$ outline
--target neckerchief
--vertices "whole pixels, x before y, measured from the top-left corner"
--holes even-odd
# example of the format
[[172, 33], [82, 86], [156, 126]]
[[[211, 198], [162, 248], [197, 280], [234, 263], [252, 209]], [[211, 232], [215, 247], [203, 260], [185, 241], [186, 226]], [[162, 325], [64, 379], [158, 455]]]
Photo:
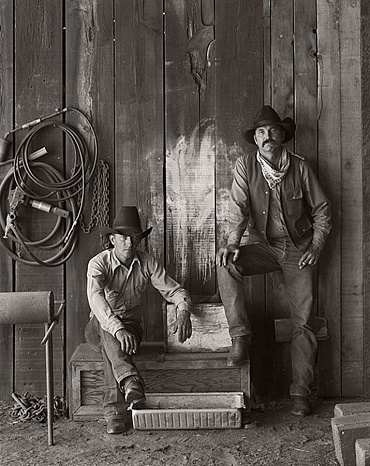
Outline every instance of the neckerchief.
[[288, 152], [284, 146], [282, 151], [281, 158], [280, 169], [276, 169], [272, 164], [261, 155], [259, 151], [257, 153], [257, 159], [261, 166], [262, 173], [271, 190], [286, 177], [290, 164], [290, 156]]

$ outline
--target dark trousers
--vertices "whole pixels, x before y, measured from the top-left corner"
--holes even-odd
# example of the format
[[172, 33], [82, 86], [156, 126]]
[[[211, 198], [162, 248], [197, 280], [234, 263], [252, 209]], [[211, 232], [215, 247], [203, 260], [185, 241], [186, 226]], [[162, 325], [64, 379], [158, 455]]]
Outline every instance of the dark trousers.
[[225, 308], [231, 338], [240, 336], [251, 335], [252, 331], [248, 314], [248, 306], [245, 296], [243, 277], [277, 271], [281, 271], [283, 274], [293, 327], [291, 352], [292, 362], [292, 382], [290, 388], [290, 395], [309, 397], [314, 374], [314, 366], [317, 343], [312, 327], [313, 312], [315, 303], [315, 267], [309, 266], [299, 269], [298, 262], [303, 254], [292, 243], [289, 239], [282, 238], [270, 244], [264, 243], [252, 244], [240, 247], [240, 256], [234, 264], [230, 253], [226, 267], [218, 267], [218, 283], [221, 299]]
[[[86, 326], [85, 333], [86, 341], [96, 349], [102, 353], [104, 365], [105, 391], [103, 405], [104, 415], [106, 419], [123, 419], [127, 406], [124, 399], [124, 395], [120, 389], [120, 383], [127, 377], [133, 375], [140, 375], [138, 370], [135, 365], [131, 356], [121, 350], [120, 342], [109, 333], [102, 329], [96, 317], [93, 317]], [[126, 330], [133, 334], [140, 345], [143, 331], [140, 324], [136, 322], [125, 323]]]

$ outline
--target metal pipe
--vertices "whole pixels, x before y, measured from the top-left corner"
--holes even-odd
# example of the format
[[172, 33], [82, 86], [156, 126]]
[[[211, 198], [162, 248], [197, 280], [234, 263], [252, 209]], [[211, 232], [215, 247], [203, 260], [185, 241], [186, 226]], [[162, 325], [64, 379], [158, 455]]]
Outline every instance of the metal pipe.
[[49, 291], [45, 292], [41, 291], [35, 292], [6, 292], [0, 293], [0, 324], [33, 324], [51, 322], [54, 320], [54, 299], [53, 292]]
[[[46, 373], [47, 395], [47, 413], [48, 435], [48, 446], [54, 446], [53, 433], [54, 411], [53, 375], [53, 358], [52, 337], [51, 333], [46, 343]], [[49, 323], [45, 323], [45, 332], [47, 335], [49, 328]]]

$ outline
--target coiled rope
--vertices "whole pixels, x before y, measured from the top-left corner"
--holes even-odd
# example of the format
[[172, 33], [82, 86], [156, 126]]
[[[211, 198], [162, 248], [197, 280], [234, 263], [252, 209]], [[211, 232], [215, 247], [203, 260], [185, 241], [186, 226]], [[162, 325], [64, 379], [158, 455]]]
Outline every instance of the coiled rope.
[[[94, 129], [87, 117], [79, 110], [72, 108], [66, 108], [59, 112], [72, 111], [83, 117], [91, 136], [92, 142], [92, 148], [90, 152], [85, 140], [77, 130], [70, 125], [57, 121], [42, 122], [33, 127], [24, 138], [17, 149], [14, 159], [0, 163], [0, 166], [10, 163], [14, 164], [4, 178], [0, 186], [0, 244], [12, 258], [27, 265], [39, 265], [51, 267], [58, 266], [66, 262], [74, 252], [77, 243], [76, 226], [80, 220], [84, 206], [86, 186], [90, 181], [96, 169], [98, 156], [97, 141]], [[57, 169], [49, 164], [38, 160], [34, 160], [30, 151], [31, 142], [44, 131], [51, 128], [57, 128], [71, 143], [67, 146], [72, 148], [71, 166], [69, 178], [65, 179]], [[24, 234], [19, 221], [22, 217], [21, 207], [28, 204], [45, 211], [57, 212], [56, 222], [49, 233], [45, 237], [35, 241], [28, 238]], [[36, 251], [51, 251], [57, 249], [55, 253], [46, 259], [38, 257]], [[46, 153], [41, 151], [42, 155]], [[23, 220], [25, 215], [23, 211]]]

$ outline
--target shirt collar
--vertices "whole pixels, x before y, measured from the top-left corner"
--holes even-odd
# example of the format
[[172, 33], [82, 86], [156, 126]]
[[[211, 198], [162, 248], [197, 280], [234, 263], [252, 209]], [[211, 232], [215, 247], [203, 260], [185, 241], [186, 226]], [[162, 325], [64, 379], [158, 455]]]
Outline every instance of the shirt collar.
[[[114, 272], [116, 268], [122, 266], [121, 262], [118, 259], [114, 251], [114, 247], [111, 252], [111, 256], [112, 266], [113, 272]], [[133, 258], [131, 265], [129, 269], [130, 271], [133, 267], [135, 262], [138, 262], [140, 266], [140, 263], [141, 265], [140, 259], [137, 253], [138, 252], [136, 252]]]

